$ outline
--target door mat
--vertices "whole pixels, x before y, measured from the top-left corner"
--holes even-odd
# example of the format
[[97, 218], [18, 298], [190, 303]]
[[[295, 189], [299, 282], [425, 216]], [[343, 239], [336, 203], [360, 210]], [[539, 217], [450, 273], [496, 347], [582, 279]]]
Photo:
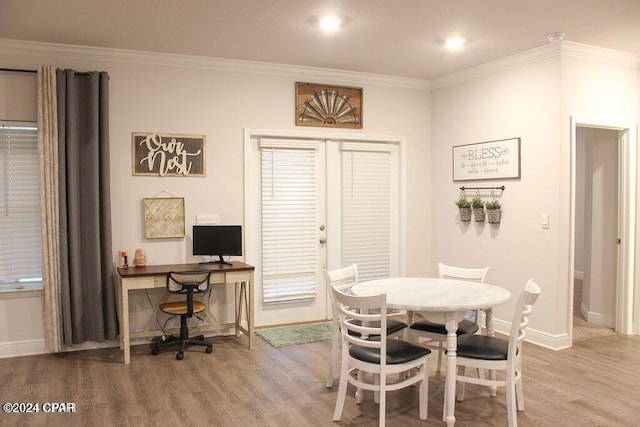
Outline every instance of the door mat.
[[320, 323], [312, 323], [300, 325], [277, 327], [257, 330], [255, 333], [274, 347], [283, 347], [311, 343], [326, 341], [330, 340], [332, 336], [332, 322], [322, 322]]

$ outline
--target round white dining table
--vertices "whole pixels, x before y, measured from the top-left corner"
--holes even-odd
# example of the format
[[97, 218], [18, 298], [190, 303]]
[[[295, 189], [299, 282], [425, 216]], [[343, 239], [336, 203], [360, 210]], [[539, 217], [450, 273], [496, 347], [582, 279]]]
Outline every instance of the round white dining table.
[[387, 306], [392, 309], [406, 310], [410, 312], [437, 312], [442, 313], [447, 331], [447, 340], [445, 398], [443, 412], [443, 419], [449, 427], [455, 425], [455, 406], [457, 331], [458, 324], [463, 318], [467, 311], [480, 309], [486, 312], [487, 334], [493, 335], [492, 307], [505, 303], [510, 299], [511, 295], [509, 291], [499, 286], [483, 283], [449, 279], [431, 278], [387, 278], [363, 282], [354, 285], [351, 289], [354, 295], [363, 296], [386, 294]]

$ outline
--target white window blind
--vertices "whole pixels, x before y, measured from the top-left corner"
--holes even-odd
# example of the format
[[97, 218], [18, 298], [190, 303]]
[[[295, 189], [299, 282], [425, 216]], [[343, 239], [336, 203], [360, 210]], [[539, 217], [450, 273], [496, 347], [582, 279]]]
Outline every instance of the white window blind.
[[261, 140], [261, 210], [263, 303], [283, 302], [316, 298], [315, 276], [316, 264], [316, 219], [317, 213], [316, 170], [317, 143], [289, 144], [285, 142], [274, 143]]
[[0, 258], [0, 290], [35, 289], [42, 287], [42, 274], [41, 270], [42, 258], [42, 249], [39, 198], [37, 140], [37, 129], [34, 123], [16, 125], [18, 124], [0, 124], [0, 162], [2, 169], [0, 180]]
[[367, 150], [365, 145], [351, 144], [343, 144], [342, 151], [342, 260], [343, 265], [357, 264], [361, 281], [389, 277], [391, 273], [391, 268], [393, 233], [393, 218], [392, 211], [394, 207], [395, 183], [391, 151], [395, 147], [380, 143], [380, 149]]

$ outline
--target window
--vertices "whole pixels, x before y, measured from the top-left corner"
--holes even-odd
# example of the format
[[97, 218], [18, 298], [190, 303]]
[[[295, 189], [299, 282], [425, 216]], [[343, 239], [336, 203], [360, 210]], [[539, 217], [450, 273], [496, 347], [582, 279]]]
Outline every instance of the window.
[[37, 136], [36, 123], [0, 122], [0, 162], [2, 171], [0, 177], [0, 259], [0, 291], [23, 289], [42, 289], [42, 247], [39, 199]]

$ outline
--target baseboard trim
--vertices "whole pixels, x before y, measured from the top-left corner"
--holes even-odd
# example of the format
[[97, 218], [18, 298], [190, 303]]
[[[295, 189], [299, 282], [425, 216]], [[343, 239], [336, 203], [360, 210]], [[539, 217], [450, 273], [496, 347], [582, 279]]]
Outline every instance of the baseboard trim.
[[48, 353], [45, 344], [44, 339], [39, 339], [35, 340], [28, 340], [13, 342], [8, 342], [0, 343], [0, 358], [7, 358], [14, 357], [35, 355]]
[[[50, 353], [48, 352], [44, 339], [37, 339], [35, 340], [27, 340], [11, 342], [4, 342], [0, 343], [0, 359], [6, 358], [37, 355]], [[91, 341], [69, 347], [63, 349], [62, 352], [70, 352], [77, 351], [119, 347], [119, 340], [111, 340], [103, 343], [91, 342]], [[216, 334], [204, 334], [208, 338], [214, 338], [218, 336], [231, 336], [235, 333], [233, 327], [220, 331]], [[136, 338], [131, 340], [131, 346], [149, 344], [150, 338]]]
[[580, 310], [583, 317], [589, 323], [599, 326], [615, 329], [615, 319], [613, 315], [607, 315], [599, 313], [589, 311], [587, 307], [583, 304], [581, 304]]
[[[526, 334], [525, 341], [551, 350], [557, 351], [571, 347], [571, 342], [569, 338], [569, 334], [567, 333], [553, 335], [533, 328], [526, 328]], [[511, 327], [510, 323], [499, 319], [494, 319], [494, 328], [496, 332], [508, 335]]]

